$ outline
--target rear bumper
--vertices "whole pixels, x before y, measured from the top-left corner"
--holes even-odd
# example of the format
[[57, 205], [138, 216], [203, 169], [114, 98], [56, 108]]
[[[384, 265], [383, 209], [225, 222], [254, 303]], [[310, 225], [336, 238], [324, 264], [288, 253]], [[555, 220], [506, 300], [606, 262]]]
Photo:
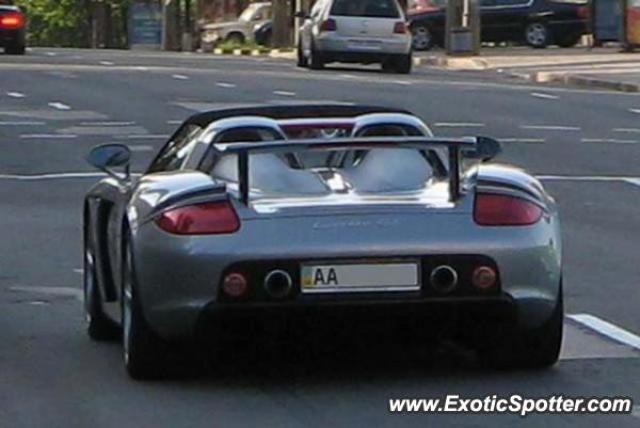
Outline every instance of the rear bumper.
[[406, 55], [406, 53], [400, 54], [389, 53], [371, 52], [338, 51], [321, 51], [321, 58], [325, 63], [332, 62], [359, 63], [381, 63], [385, 61], [402, 57]]
[[25, 38], [24, 30], [4, 30], [0, 29], [0, 47], [4, 47], [18, 43], [23, 43]]
[[[326, 62], [336, 61], [351, 62], [379, 62], [391, 56], [408, 55], [411, 50], [411, 37], [405, 37], [399, 36], [387, 39], [366, 39], [339, 37], [329, 34], [314, 38], [314, 45], [316, 50]], [[370, 43], [372, 41], [378, 43]]]

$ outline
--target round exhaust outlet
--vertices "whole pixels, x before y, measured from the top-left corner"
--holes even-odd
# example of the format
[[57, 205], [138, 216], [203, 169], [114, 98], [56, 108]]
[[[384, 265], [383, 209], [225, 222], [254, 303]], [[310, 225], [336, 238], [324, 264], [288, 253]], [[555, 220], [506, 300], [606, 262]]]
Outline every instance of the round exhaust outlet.
[[450, 266], [446, 265], [442, 265], [433, 269], [430, 276], [430, 281], [433, 288], [437, 291], [441, 293], [448, 293], [452, 291], [457, 285], [458, 281], [458, 275], [455, 269]]
[[287, 297], [290, 293], [292, 288], [292, 279], [288, 272], [281, 270], [273, 270], [266, 275], [263, 285], [266, 292], [273, 298], [280, 299]]

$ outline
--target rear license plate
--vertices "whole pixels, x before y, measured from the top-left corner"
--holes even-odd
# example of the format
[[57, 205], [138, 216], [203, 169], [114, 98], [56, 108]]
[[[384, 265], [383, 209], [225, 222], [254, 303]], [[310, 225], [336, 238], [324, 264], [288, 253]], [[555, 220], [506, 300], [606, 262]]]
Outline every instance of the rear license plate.
[[381, 49], [382, 42], [378, 40], [360, 39], [361, 40], [356, 39], [352, 39], [348, 41], [348, 49], [354, 49], [377, 50]]
[[419, 265], [417, 261], [401, 261], [397, 262], [377, 262], [309, 264], [303, 265], [301, 269], [302, 293], [327, 292], [380, 291], [403, 291], [416, 290], [420, 288], [419, 279]]

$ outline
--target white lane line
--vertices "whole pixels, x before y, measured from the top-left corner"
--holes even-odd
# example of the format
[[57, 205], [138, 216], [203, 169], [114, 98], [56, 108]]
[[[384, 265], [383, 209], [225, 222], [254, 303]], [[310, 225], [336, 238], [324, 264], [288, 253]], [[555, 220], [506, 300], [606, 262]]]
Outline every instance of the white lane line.
[[395, 80], [392, 82], [396, 84], [408, 86], [413, 84], [413, 82], [409, 81], [397, 80]]
[[625, 179], [624, 181], [630, 184], [635, 185], [639, 187], [640, 187], [640, 178], [627, 178], [629, 179]]
[[66, 111], [71, 110], [71, 107], [63, 103], [59, 102], [51, 102], [47, 104], [51, 107], [58, 110]]
[[448, 122], [438, 122], [433, 124], [433, 126], [438, 127], [483, 127], [486, 125], [483, 123], [468, 123]]
[[84, 269], [80, 268], [75, 268], [77, 269], [73, 269], [73, 272], [78, 274], [82, 274], [84, 273]]
[[189, 80], [189, 77], [184, 75], [178, 74], [173, 74], [172, 77], [173, 79], [180, 80]]
[[640, 350], [640, 337], [624, 329], [604, 320], [589, 314], [570, 314], [566, 316], [576, 322], [588, 327], [593, 330], [610, 338], [617, 342], [627, 345], [636, 349]]
[[82, 289], [73, 287], [47, 287], [45, 286], [41, 287], [33, 286], [35, 287], [19, 286], [8, 287], [10, 291], [42, 294], [54, 296], [65, 297], [71, 297], [81, 301], [84, 299], [83, 294], [84, 294]]
[[274, 95], [283, 96], [292, 97], [296, 96], [296, 93], [294, 92], [278, 90], [274, 91], [273, 92]]
[[47, 56], [52, 56], [50, 57], [57, 56], [57, 53], [53, 52], [45, 52], [46, 57]]
[[101, 66], [102, 65], [108, 66], [112, 66], [116, 63], [109, 61], [100, 61]]
[[112, 126], [116, 127], [125, 126], [132, 126], [136, 124], [136, 122], [131, 121], [127, 122], [123, 121], [104, 121], [102, 122], [81, 122], [80, 125], [81, 126], [96, 127], [94, 126], [103, 127], [107, 127]]
[[[27, 175], [21, 174], [0, 174], [0, 179], [22, 181], [37, 181], [57, 179], [78, 179], [89, 178], [93, 179], [98, 178], [102, 178], [108, 176], [104, 173], [96, 172], [68, 172], [66, 173], [51, 173]], [[137, 177], [143, 175], [140, 173], [131, 173], [132, 176]]]
[[600, 182], [620, 182], [629, 184], [640, 187], [640, 178], [636, 177], [622, 176], [570, 176], [548, 175], [538, 175], [537, 178], [541, 180], [554, 181], [578, 181], [587, 182], [591, 181]]
[[582, 129], [579, 127], [571, 126], [549, 125], [521, 125], [520, 128], [523, 129], [547, 130], [560, 131], [579, 131]]
[[236, 86], [235, 84], [224, 82], [216, 82], [216, 86], [224, 88], [235, 88]]
[[168, 120], [165, 122], [169, 125], [178, 125], [183, 123], [183, 120]]
[[629, 110], [630, 112], [640, 114], [640, 109], [630, 108]]
[[45, 122], [29, 121], [0, 121], [0, 126], [42, 126], [46, 124]]
[[24, 134], [19, 136], [22, 139], [73, 139], [77, 138], [77, 135], [73, 134]]
[[612, 131], [614, 132], [625, 133], [640, 133], [640, 128], [614, 128]]
[[167, 134], [142, 134], [138, 135], [129, 135], [125, 138], [132, 139], [164, 139], [169, 137], [169, 135]]
[[129, 148], [132, 152], [144, 152], [151, 151], [155, 148], [153, 146], [149, 145], [130, 145]]
[[357, 76], [350, 74], [340, 74], [339, 77], [350, 79], [355, 78], [357, 78]]
[[583, 138], [582, 137], [581, 142], [588, 143], [605, 143], [626, 144], [634, 144], [639, 142], [637, 140], [633, 140], [611, 139], [605, 139], [587, 138]]
[[511, 137], [507, 138], [497, 138], [499, 142], [514, 143], [545, 143], [546, 140], [543, 138], [514, 138]]
[[12, 98], [16, 98], [21, 99], [19, 98], [23, 98], [26, 96], [22, 93], [18, 92], [7, 92], [6, 95]]
[[531, 92], [530, 95], [534, 97], [545, 99], [559, 99], [559, 97], [558, 96], [542, 93], [535, 92]]

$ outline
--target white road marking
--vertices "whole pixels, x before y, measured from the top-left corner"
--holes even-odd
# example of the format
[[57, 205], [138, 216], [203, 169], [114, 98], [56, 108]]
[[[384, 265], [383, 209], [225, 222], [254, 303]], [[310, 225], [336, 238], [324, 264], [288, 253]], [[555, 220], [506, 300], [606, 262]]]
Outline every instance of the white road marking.
[[13, 98], [23, 98], [26, 96], [22, 93], [18, 92], [7, 92], [6, 95]]
[[169, 137], [169, 135], [167, 134], [141, 134], [137, 135], [129, 135], [125, 138], [132, 139], [165, 139]]
[[[35, 174], [31, 175], [17, 174], [0, 174], [0, 179], [22, 181], [36, 181], [58, 179], [98, 178], [106, 177], [106, 173], [94, 172], [69, 172], [65, 173], [57, 173]], [[140, 176], [140, 173], [131, 173], [132, 176]]]
[[63, 103], [59, 102], [51, 102], [47, 104], [54, 109], [65, 111], [71, 110], [71, 107]]
[[627, 133], [640, 133], [640, 128], [614, 128], [612, 131], [614, 132]]
[[409, 81], [397, 80], [395, 80], [392, 82], [396, 84], [408, 86], [413, 84], [413, 82]]
[[531, 95], [531, 96], [544, 99], [559, 99], [559, 97], [554, 95], [547, 94], [543, 93], [533, 92], [529, 94]]
[[170, 125], [179, 125], [183, 123], [183, 120], [169, 120], [165, 122]]
[[582, 181], [589, 182], [587, 181], [606, 182], [621, 182], [633, 185], [640, 187], [640, 178], [636, 177], [624, 176], [572, 176], [550, 175], [538, 175], [537, 178], [541, 180], [554, 181]]
[[142, 152], [151, 151], [155, 148], [153, 146], [149, 145], [130, 145], [129, 148], [132, 152]]
[[73, 134], [24, 134], [19, 136], [22, 139], [73, 139], [77, 138], [77, 135]]
[[630, 112], [640, 114], [640, 109], [630, 108], [629, 110]]
[[572, 126], [550, 125], [521, 125], [520, 128], [523, 129], [549, 130], [560, 131], [579, 131], [582, 129], [579, 127]]
[[173, 78], [177, 80], [189, 80], [189, 77], [184, 75], [178, 74], [173, 74], [172, 77]]
[[101, 65], [110, 66], [114, 65], [114, 62], [108, 61], [100, 61], [100, 63]]
[[640, 337], [624, 329], [590, 314], [569, 314], [567, 317], [575, 321], [588, 327], [593, 330], [614, 340], [634, 348], [640, 350]]
[[543, 138], [514, 138], [511, 137], [507, 138], [499, 138], [497, 139], [501, 142], [512, 143], [544, 143], [546, 140]]
[[623, 180], [626, 182], [640, 187], [640, 178], [630, 178]]
[[77, 269], [73, 269], [73, 272], [78, 274], [82, 274], [84, 273], [84, 269], [82, 268], [75, 268]]
[[45, 52], [45, 55], [48, 56], [57, 56], [57, 53], [53, 52]]
[[340, 74], [339, 76], [343, 78], [351, 79], [353, 78], [357, 78], [357, 76], [349, 74]]
[[438, 127], [484, 127], [485, 125], [486, 124], [480, 123], [469, 123], [447, 122], [438, 122], [433, 124], [433, 126]]
[[27, 121], [0, 121], [0, 126], [42, 126], [46, 124], [45, 122]]
[[131, 122], [119, 121], [121, 122], [115, 121], [103, 121], [101, 122], [82, 122], [81, 121], [80, 126], [90, 126], [88, 127], [97, 126], [105, 127], [112, 126], [118, 127], [121, 126], [132, 126], [136, 124], [136, 122], [130, 121]]
[[581, 142], [590, 143], [608, 143], [627, 144], [631, 144], [638, 143], [638, 141], [637, 140], [633, 140], [611, 139], [603, 139], [587, 138], [583, 138], [582, 137]]
[[224, 88], [235, 88], [236, 86], [235, 84], [223, 82], [216, 82], [216, 86]]
[[8, 287], [10, 291], [18, 292], [35, 293], [55, 296], [64, 297], [71, 297], [77, 300], [82, 301], [84, 300], [83, 294], [84, 294], [82, 289], [73, 287], [48, 287], [44, 286], [40, 287], [34, 286], [35, 287], [19, 286]]
[[296, 93], [294, 92], [278, 90], [274, 91], [273, 92], [274, 95], [291, 97], [296, 96]]

